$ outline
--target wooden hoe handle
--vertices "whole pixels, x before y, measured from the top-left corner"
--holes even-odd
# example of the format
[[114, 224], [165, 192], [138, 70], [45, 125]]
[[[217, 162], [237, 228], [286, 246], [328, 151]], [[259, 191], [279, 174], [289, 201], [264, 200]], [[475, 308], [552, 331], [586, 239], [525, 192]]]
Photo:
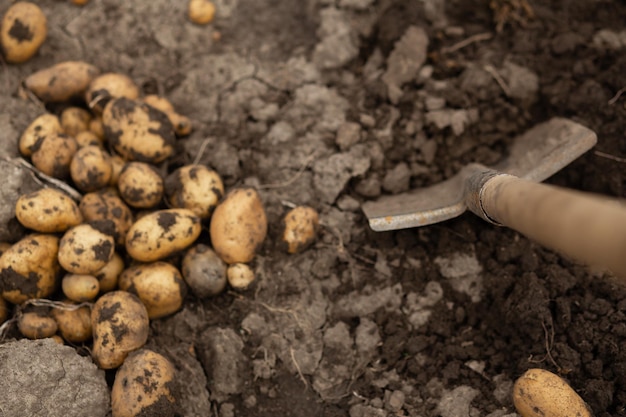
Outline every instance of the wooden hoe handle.
[[626, 279], [626, 206], [623, 201], [606, 198], [529, 181], [510, 175], [497, 175], [485, 182], [480, 192], [480, 202], [484, 213], [491, 220], [516, 230], [539, 243], [563, 254], [593, 266], [606, 267], [618, 276]]

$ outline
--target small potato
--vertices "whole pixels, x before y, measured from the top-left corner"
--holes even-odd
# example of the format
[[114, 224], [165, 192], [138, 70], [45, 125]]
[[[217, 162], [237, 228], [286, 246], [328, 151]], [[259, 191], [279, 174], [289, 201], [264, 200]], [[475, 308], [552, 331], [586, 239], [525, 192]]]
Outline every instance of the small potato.
[[102, 119], [99, 117], [94, 117], [96, 118], [92, 118], [89, 124], [89, 131], [96, 135], [101, 142], [103, 142], [105, 138], [104, 135], [104, 128], [102, 123]]
[[178, 208], [185, 208], [190, 210], [203, 219], [209, 219], [224, 194], [224, 188], [222, 180], [218, 173], [210, 169], [203, 165], [188, 165], [179, 168], [166, 177], [165, 182], [164, 181], [166, 198], [170, 206]]
[[156, 211], [146, 215], [137, 220], [128, 231], [126, 238], [126, 251], [134, 259], [141, 262], [153, 262], [167, 257], [190, 246], [199, 237], [201, 230], [200, 219], [187, 209], [170, 209]]
[[181, 308], [187, 289], [179, 270], [174, 266], [165, 262], [153, 262], [155, 263], [141, 264], [128, 268], [120, 275], [118, 284], [120, 289], [131, 292], [139, 297], [146, 307], [150, 319], [160, 318], [171, 314], [177, 311]]
[[142, 102], [122, 97], [110, 101], [105, 108], [102, 117], [106, 139], [113, 149], [126, 160], [144, 162], [156, 164], [163, 161], [173, 154], [175, 141], [175, 135], [172, 124], [164, 113]]
[[189, 249], [183, 258], [181, 270], [184, 278], [194, 294], [200, 298], [204, 298], [220, 294], [225, 288], [227, 284], [226, 268], [227, 266], [215, 252], [208, 246], [203, 244], [199, 244]]
[[11, 63], [22, 63], [30, 59], [39, 49], [47, 37], [47, 18], [38, 5], [30, 2], [16, 2], [7, 10], [2, 20], [0, 35], [0, 41], [6, 62]]
[[88, 275], [97, 273], [101, 269], [112, 259], [114, 251], [115, 244], [113, 236], [114, 232], [114, 223], [110, 220], [99, 220], [89, 223], [85, 223], [74, 227], [65, 232], [59, 243], [58, 256], [58, 260], [62, 267], [70, 273]]
[[288, 253], [293, 254], [301, 252], [308, 247], [315, 241], [319, 227], [319, 218], [318, 214], [313, 208], [304, 206], [298, 206], [289, 211], [285, 216], [283, 220], [283, 229], [282, 240], [286, 245]]
[[112, 388], [111, 397], [112, 417], [164, 416], [182, 415], [176, 405], [176, 400], [172, 390], [176, 381], [176, 370], [172, 363], [163, 356], [148, 349], [141, 349], [129, 355], [117, 372]]
[[166, 98], [155, 95], [147, 95], [141, 100], [145, 103], [166, 114], [173, 126], [177, 137], [190, 135], [192, 128], [191, 120], [185, 116], [178, 114], [171, 103]]
[[59, 238], [53, 235], [41, 234], [32, 234], [25, 237], [13, 245], [0, 256], [0, 286], [4, 299], [15, 304], [20, 304], [28, 299], [45, 298], [53, 293], [59, 282], [60, 268], [57, 257], [59, 245]]
[[513, 401], [516, 409], [522, 417], [566, 417], [570, 416], [585, 417], [591, 417], [592, 413], [589, 408], [579, 395], [560, 377], [548, 371], [541, 369], [528, 369], [515, 383], [513, 389]]
[[253, 259], [257, 249], [265, 239], [267, 232], [267, 218], [260, 197], [254, 188], [245, 188], [233, 189], [217, 207], [213, 214], [210, 226], [211, 242], [216, 253], [228, 264], [249, 262]]
[[83, 131], [75, 134], [75, 139], [77, 143], [79, 148], [82, 148], [88, 146], [95, 146], [102, 147], [103, 143], [93, 132], [89, 131]]
[[18, 328], [21, 334], [30, 339], [39, 339], [51, 337], [57, 332], [58, 326], [55, 320], [48, 315], [33, 311], [24, 313], [18, 316], [18, 323], [17, 321]]
[[[76, 309], [62, 308], [56, 307], [51, 310], [51, 315], [57, 323], [59, 332], [64, 340], [70, 343], [82, 343], [92, 338], [91, 311], [87, 305]], [[71, 307], [72, 302], [66, 300], [64, 303]]]
[[135, 208], [151, 208], [156, 206], [162, 201], [164, 187], [162, 179], [156, 168], [149, 164], [141, 162], [130, 162], [124, 166], [118, 178], [118, 189], [123, 200], [129, 205]]
[[235, 263], [228, 266], [227, 271], [227, 278], [229, 285], [233, 288], [237, 290], [246, 290], [255, 280], [255, 275], [253, 271], [248, 264], [240, 263]]
[[139, 98], [139, 89], [132, 79], [123, 74], [117, 73], [106, 73], [96, 77], [90, 84], [85, 95], [85, 100], [90, 108], [97, 114], [101, 114], [107, 103], [113, 99], [123, 97], [132, 100]]
[[82, 223], [83, 217], [77, 204], [67, 195], [63, 192], [52, 188], [45, 188], [20, 196], [17, 201], [15, 211], [16, 217], [21, 224], [28, 228], [39, 232], [46, 233], [64, 232], [69, 228]]
[[44, 102], [66, 102], [73, 98], [79, 97], [83, 97], [87, 88], [91, 82], [100, 72], [95, 66], [82, 61], [65, 61], [36, 72], [28, 76], [24, 82], [25, 87], [31, 91]]
[[149, 320], [146, 308], [138, 297], [126, 291], [113, 291], [103, 295], [97, 300], [92, 309], [91, 316], [93, 343], [92, 356], [96, 364], [102, 369], [113, 369], [119, 367], [124, 361], [130, 352], [140, 348], [147, 342], [149, 331]]
[[103, 293], [109, 292], [117, 288], [119, 277], [125, 267], [123, 259], [118, 253], [115, 252], [110, 262], [108, 263], [101, 269], [94, 274], [99, 282], [100, 292]]
[[100, 290], [99, 281], [94, 275], [66, 274], [62, 280], [62, 291], [68, 299], [78, 302], [86, 302], [95, 299]]
[[76, 141], [73, 137], [60, 133], [50, 135], [45, 137], [33, 147], [31, 159], [34, 166], [47, 175], [64, 180], [68, 178], [70, 173], [70, 165], [75, 154], [78, 150], [78, 145]]
[[77, 188], [84, 192], [92, 192], [107, 186], [110, 180], [112, 173], [112, 169], [109, 154], [104, 150], [98, 146], [85, 146], [78, 150], [71, 161], [70, 168], [71, 177]]
[[63, 129], [60, 122], [59, 118], [55, 115], [49, 113], [45, 113], [37, 117], [25, 130], [20, 137], [18, 143], [20, 154], [26, 157], [30, 157], [34, 151], [45, 137], [56, 134], [63, 133]]
[[117, 245], [124, 245], [126, 234], [133, 222], [133, 215], [130, 209], [118, 195], [114, 189], [106, 188], [101, 190], [85, 194], [81, 200], [79, 208], [86, 222], [90, 222], [98, 220], [111, 220], [114, 224], [114, 237]]
[[112, 168], [112, 173], [111, 178], [109, 182], [109, 186], [115, 187], [117, 188], [120, 173], [126, 164], [126, 161], [118, 155], [113, 155], [110, 160]]
[[91, 114], [85, 109], [78, 107], [68, 107], [62, 111], [60, 121], [65, 133], [70, 136], [75, 137], [78, 133], [90, 130], [89, 129], [89, 124], [92, 118]]
[[214, 4], [208, 0], [189, 0], [188, 7], [188, 16], [190, 20], [194, 23], [198, 24], [203, 25], [210, 23], [214, 18], [216, 9]]

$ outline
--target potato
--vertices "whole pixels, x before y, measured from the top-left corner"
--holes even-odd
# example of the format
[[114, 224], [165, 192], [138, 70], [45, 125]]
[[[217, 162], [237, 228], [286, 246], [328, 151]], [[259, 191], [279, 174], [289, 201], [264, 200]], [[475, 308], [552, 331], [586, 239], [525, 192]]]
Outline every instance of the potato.
[[221, 259], [209, 246], [202, 244], [198, 244], [188, 250], [183, 259], [181, 269], [182, 274], [185, 281], [197, 297], [204, 298], [217, 295], [225, 289], [227, 282], [226, 269], [226, 265]]
[[89, 131], [93, 133], [96, 137], [97, 136], [100, 141], [103, 142], [105, 138], [104, 135], [104, 128], [102, 123], [102, 119], [99, 117], [95, 117], [90, 120], [89, 127]]
[[2, 20], [0, 32], [0, 41], [6, 62], [11, 63], [22, 63], [30, 59], [39, 49], [47, 37], [47, 21], [46, 17], [40, 8], [36, 4], [29, 2], [16, 2], [7, 10]]
[[0, 256], [2, 256], [2, 254], [12, 246], [12, 244], [7, 242], [0, 242]]
[[139, 97], [139, 89], [132, 79], [123, 74], [117, 73], [106, 73], [96, 77], [90, 84], [85, 94], [85, 100], [90, 108], [97, 114], [101, 114], [108, 102], [116, 98], [124, 97], [128, 99], [134, 100]]
[[201, 231], [200, 219], [187, 209], [168, 209], [153, 212], [142, 217], [133, 224], [126, 235], [126, 251], [134, 259], [141, 262], [152, 262], [162, 259], [188, 247], [197, 239]]
[[283, 220], [283, 227], [282, 240], [286, 245], [288, 253], [293, 254], [301, 252], [308, 247], [315, 241], [319, 227], [319, 218], [318, 214], [313, 208], [304, 206], [299, 206], [290, 210], [285, 216]]
[[[69, 309], [56, 307], [51, 310], [51, 315], [57, 323], [59, 332], [64, 340], [70, 343], [82, 343], [92, 338], [91, 311], [87, 305], [76, 309]], [[70, 300], [65, 300], [65, 304], [73, 304]]]
[[569, 416], [588, 417], [592, 416], [590, 409], [578, 394], [560, 377], [548, 371], [541, 369], [528, 369], [515, 383], [513, 389], [513, 401], [516, 409], [522, 417], [565, 417]]
[[0, 285], [4, 299], [15, 304], [20, 304], [29, 299], [44, 298], [52, 294], [57, 286], [59, 281], [60, 268], [57, 257], [59, 245], [59, 238], [53, 235], [41, 234], [32, 234], [25, 237], [6, 250], [0, 257]]
[[213, 19], [216, 11], [215, 6], [211, 1], [207, 0], [189, 0], [188, 7], [188, 16], [190, 20], [194, 23], [202, 25], [210, 23]]
[[151, 208], [157, 206], [162, 200], [164, 187], [162, 178], [156, 168], [149, 164], [141, 162], [130, 162], [124, 166], [119, 175], [117, 184], [120, 195], [127, 204], [135, 208]]
[[124, 245], [126, 234], [133, 222], [133, 215], [130, 209], [118, 195], [116, 191], [110, 188], [106, 188], [101, 190], [85, 194], [79, 203], [79, 208], [86, 222], [110, 219], [114, 224], [114, 237], [117, 245]]
[[53, 318], [42, 312], [30, 311], [32, 312], [26, 312], [19, 315], [17, 325], [21, 334], [30, 339], [39, 339], [51, 337], [57, 332], [58, 326], [56, 322]]
[[255, 280], [255, 276], [254, 272], [249, 265], [242, 263], [235, 263], [228, 266], [227, 271], [227, 278], [229, 285], [233, 288], [237, 290], [244, 290], [248, 288]]
[[226, 197], [217, 207], [213, 214], [210, 227], [211, 242], [216, 253], [228, 264], [237, 263], [245, 263], [252, 260], [258, 247], [263, 243], [267, 233], [267, 218], [260, 198], [255, 189], [246, 187], [233, 190]]
[[166, 177], [164, 184], [166, 199], [171, 207], [181, 208], [185, 208], [190, 210], [203, 219], [208, 219], [214, 211], [224, 194], [224, 188], [222, 180], [218, 173], [210, 169], [203, 165], [187, 165], [177, 169]]
[[104, 150], [98, 146], [92, 146], [81, 147], [73, 157], [70, 166], [70, 171], [71, 177], [77, 188], [84, 192], [92, 192], [107, 186], [110, 180], [112, 173], [112, 169], [109, 154]]
[[112, 417], [164, 416], [173, 416], [182, 415], [177, 407], [173, 390], [175, 382], [176, 370], [172, 363], [163, 356], [148, 349], [141, 349], [130, 354], [116, 374], [111, 393]]
[[89, 131], [83, 131], [75, 134], [75, 139], [77, 143], [79, 148], [90, 146], [95, 146], [102, 147], [103, 143], [93, 132]]
[[119, 367], [124, 361], [129, 353], [142, 347], [147, 342], [149, 331], [149, 320], [146, 308], [138, 297], [126, 291], [113, 291], [103, 295], [97, 300], [92, 309], [91, 316], [93, 343], [92, 356], [96, 364], [103, 369], [113, 369]]
[[125, 267], [123, 259], [119, 254], [115, 252], [110, 262], [106, 264], [103, 268], [96, 272], [95, 275], [99, 282], [100, 292], [105, 293], [113, 290], [117, 288], [119, 277]]
[[32, 148], [32, 152], [31, 159], [34, 166], [47, 175], [64, 180], [68, 178], [70, 173], [70, 165], [74, 156], [78, 149], [78, 145], [74, 138], [64, 134], [60, 133], [46, 136]]
[[61, 266], [67, 271], [74, 274], [95, 274], [107, 264], [112, 259], [114, 251], [115, 244], [113, 236], [114, 232], [114, 223], [110, 220], [100, 220], [82, 224], [69, 229], [60, 240], [58, 252], [58, 260]]
[[66, 274], [62, 280], [62, 291], [68, 299], [78, 302], [86, 302], [95, 299], [100, 290], [99, 281], [95, 276], [91, 275], [71, 274]]
[[45, 113], [37, 117], [25, 130], [20, 137], [18, 144], [21, 156], [30, 157], [35, 149], [38, 147], [40, 143], [45, 137], [56, 134], [63, 133], [63, 129], [60, 122], [59, 118], [55, 115], [49, 113]]
[[45, 188], [20, 196], [16, 202], [15, 213], [17, 220], [24, 226], [39, 232], [46, 233], [64, 232], [69, 228], [82, 223], [83, 217], [77, 204], [67, 195], [63, 192], [52, 188]]
[[112, 155], [110, 160], [112, 168], [112, 173], [111, 178], [109, 182], [109, 186], [115, 187], [117, 188], [120, 173], [126, 164], [126, 161], [118, 155]]
[[82, 61], [65, 61], [36, 72], [28, 76], [24, 82], [25, 87], [31, 91], [44, 102], [65, 102], [76, 97], [83, 97], [87, 88], [91, 82], [100, 72], [95, 66]]
[[145, 103], [166, 114], [172, 125], [177, 136], [185, 136], [190, 134], [192, 129], [191, 120], [185, 116], [176, 112], [172, 104], [165, 98], [155, 95], [147, 95], [141, 100]]
[[175, 141], [175, 136], [172, 124], [164, 113], [144, 103], [126, 98], [118, 98], [109, 102], [104, 110], [102, 118], [106, 138], [112, 148], [126, 160], [152, 163], [156, 164], [163, 161], [173, 154]]
[[68, 107], [62, 111], [60, 119], [65, 134], [75, 137], [78, 133], [90, 130], [89, 129], [89, 124], [92, 118], [91, 113], [84, 109], [79, 107]]
[[187, 289], [179, 270], [174, 266], [165, 262], [156, 262], [152, 263], [135, 265], [123, 271], [119, 278], [118, 284], [120, 289], [131, 292], [139, 297], [146, 307], [150, 319], [160, 318], [171, 314], [177, 311], [181, 308]]

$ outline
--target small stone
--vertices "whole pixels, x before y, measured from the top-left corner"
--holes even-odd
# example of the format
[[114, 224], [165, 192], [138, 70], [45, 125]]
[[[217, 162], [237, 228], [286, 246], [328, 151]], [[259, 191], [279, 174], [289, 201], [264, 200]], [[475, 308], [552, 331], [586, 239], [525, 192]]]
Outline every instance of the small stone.
[[335, 140], [340, 149], [344, 151], [348, 149], [355, 144], [359, 142], [361, 132], [361, 128], [359, 124], [351, 122], [347, 122], [340, 126], [337, 132], [336, 138]]
[[383, 180], [382, 185], [383, 189], [388, 192], [393, 194], [397, 194], [408, 190], [410, 185], [411, 171], [409, 167], [405, 162], [401, 162], [392, 169], [388, 171]]
[[355, 191], [362, 196], [370, 198], [375, 198], [381, 195], [381, 190], [382, 186], [380, 180], [373, 176], [360, 180], [355, 187]]
[[394, 411], [398, 411], [403, 407], [405, 400], [405, 393], [399, 390], [394, 390], [389, 397], [387, 402], [387, 406], [390, 410]]
[[361, 205], [360, 205], [359, 201], [352, 197], [348, 195], [341, 195], [337, 201], [337, 207], [343, 211], [355, 212], [359, 210]]

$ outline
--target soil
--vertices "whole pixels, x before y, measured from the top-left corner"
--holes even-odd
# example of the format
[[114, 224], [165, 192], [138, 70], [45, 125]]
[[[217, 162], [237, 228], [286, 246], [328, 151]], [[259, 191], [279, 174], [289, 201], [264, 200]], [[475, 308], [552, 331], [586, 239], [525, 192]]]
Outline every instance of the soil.
[[[505, 158], [513, 137], [554, 116], [571, 118], [598, 132], [598, 145], [547, 181], [558, 186], [626, 198], [626, 96], [624, 2], [605, 0], [565, 1], [499, 0], [216, 0], [217, 14], [211, 26], [197, 26], [185, 19], [186, 2], [99, 0], [78, 8], [65, 1], [43, 0], [39, 2], [49, 20], [49, 38], [34, 59], [20, 66], [3, 65], [0, 83], [0, 137], [4, 153], [16, 155], [18, 133], [42, 110], [41, 103], [18, 96], [19, 81], [34, 71], [68, 59], [83, 59], [104, 70], [130, 75], [146, 94], [161, 93], [194, 122], [193, 134], [177, 142], [177, 155], [163, 168], [169, 171], [198, 159], [221, 174], [228, 190], [240, 185], [255, 186], [262, 195], [269, 221], [269, 234], [253, 263], [257, 278], [251, 289], [200, 300], [190, 292], [180, 313], [152, 322], [149, 346], [170, 358], [178, 370], [180, 416], [217, 416], [506, 416], [515, 412], [511, 398], [512, 383], [528, 368], [541, 367], [563, 376], [598, 416], [626, 416], [626, 285], [609, 273], [589, 268], [542, 247], [514, 231], [489, 224], [470, 214], [424, 228], [379, 233], [371, 231], [359, 207], [363, 201], [437, 183], [450, 177], [470, 161], [491, 165]], [[319, 210], [322, 225], [316, 243], [298, 255], [288, 255], [280, 244], [281, 219], [290, 207], [303, 204]], [[1, 13], [10, 5], [9, 0], [0, 0]]]

